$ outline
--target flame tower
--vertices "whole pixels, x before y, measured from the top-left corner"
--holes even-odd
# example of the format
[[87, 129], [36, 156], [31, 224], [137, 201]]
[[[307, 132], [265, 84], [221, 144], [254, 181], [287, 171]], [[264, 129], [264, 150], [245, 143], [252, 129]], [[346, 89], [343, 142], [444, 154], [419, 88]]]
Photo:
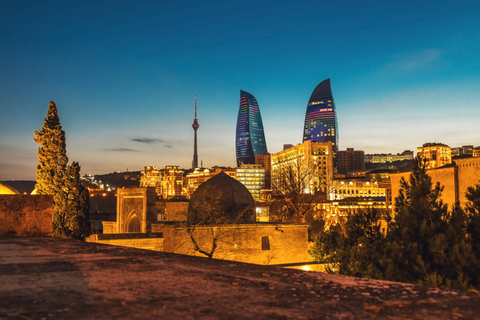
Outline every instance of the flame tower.
[[333, 145], [333, 155], [335, 160], [338, 147], [338, 128], [336, 110], [333, 97], [331, 90], [330, 79], [326, 79], [317, 85], [312, 94], [308, 103], [306, 113], [304, 129], [303, 141], [326, 142], [331, 141]]
[[240, 93], [240, 105], [237, 119], [236, 136], [236, 150], [237, 166], [241, 166], [243, 164], [255, 164], [255, 156], [264, 154], [267, 150], [262, 120], [258, 104], [254, 96], [245, 91], [241, 90]]
[[199, 127], [199, 125], [197, 117], [197, 104], [196, 91], [195, 93], [195, 117], [193, 120], [192, 129], [193, 127], [194, 133], [194, 151], [192, 165], [192, 169], [198, 168], [198, 161], [197, 142], [197, 131]]

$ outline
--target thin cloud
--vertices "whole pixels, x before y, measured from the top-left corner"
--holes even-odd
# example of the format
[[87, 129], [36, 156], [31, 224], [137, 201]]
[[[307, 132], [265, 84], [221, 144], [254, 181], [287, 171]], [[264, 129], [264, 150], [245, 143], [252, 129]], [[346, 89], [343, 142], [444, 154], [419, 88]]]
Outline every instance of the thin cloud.
[[171, 145], [165, 144], [164, 147], [171, 149], [175, 148]]
[[164, 141], [160, 139], [156, 138], [134, 138], [130, 141], [142, 143], [149, 144], [163, 143]]
[[442, 56], [442, 51], [438, 49], [424, 49], [419, 51], [411, 53], [403, 54], [395, 56], [392, 61], [385, 66], [381, 71], [384, 72], [408, 72], [420, 70], [439, 60]]
[[106, 151], [121, 152], [136, 152], [137, 150], [126, 148], [107, 148], [102, 150]]

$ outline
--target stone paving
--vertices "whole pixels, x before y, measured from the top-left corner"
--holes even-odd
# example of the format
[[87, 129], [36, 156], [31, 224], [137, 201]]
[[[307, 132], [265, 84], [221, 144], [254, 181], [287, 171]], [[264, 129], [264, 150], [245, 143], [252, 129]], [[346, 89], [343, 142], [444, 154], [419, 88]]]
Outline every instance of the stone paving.
[[268, 266], [264, 266], [186, 256], [129, 248], [45, 237], [0, 237], [0, 319], [275, 319], [480, 319], [480, 296], [477, 291], [462, 292], [397, 283], [348, 277]]

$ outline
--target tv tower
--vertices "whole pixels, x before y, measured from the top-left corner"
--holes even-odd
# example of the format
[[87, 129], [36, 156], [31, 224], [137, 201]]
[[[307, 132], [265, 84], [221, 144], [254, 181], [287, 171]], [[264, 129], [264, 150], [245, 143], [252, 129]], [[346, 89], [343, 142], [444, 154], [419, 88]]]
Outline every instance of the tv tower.
[[194, 152], [192, 165], [192, 169], [195, 170], [198, 166], [198, 162], [197, 143], [197, 131], [199, 127], [199, 125], [197, 117], [197, 104], [196, 91], [195, 94], [195, 117], [193, 120], [192, 129], [193, 127], [194, 133]]

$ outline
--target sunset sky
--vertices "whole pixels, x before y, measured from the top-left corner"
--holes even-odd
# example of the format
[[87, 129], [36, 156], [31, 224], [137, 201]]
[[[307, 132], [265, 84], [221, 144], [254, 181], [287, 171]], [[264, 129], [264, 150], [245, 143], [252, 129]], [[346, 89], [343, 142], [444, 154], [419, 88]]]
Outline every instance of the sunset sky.
[[37, 145], [33, 142], [34, 130], [41, 130], [50, 100], [55, 100], [67, 139], [67, 156], [82, 165], [82, 173], [106, 173], [115, 171], [140, 170], [146, 165], [191, 167], [193, 150], [194, 95], [197, 91], [199, 128], [199, 158], [207, 168], [216, 165], [235, 166], [235, 128], [241, 88], [257, 98], [263, 120], [268, 151], [274, 153], [282, 150], [284, 144], [301, 143], [306, 106], [313, 89], [320, 81], [330, 78], [338, 116], [340, 151], [350, 147], [370, 153], [398, 153], [407, 149], [414, 150], [426, 142], [441, 142], [454, 147], [468, 144], [480, 146], [480, 0], [444, 1], [186, 1], [0, 1], [0, 180], [35, 179]]

